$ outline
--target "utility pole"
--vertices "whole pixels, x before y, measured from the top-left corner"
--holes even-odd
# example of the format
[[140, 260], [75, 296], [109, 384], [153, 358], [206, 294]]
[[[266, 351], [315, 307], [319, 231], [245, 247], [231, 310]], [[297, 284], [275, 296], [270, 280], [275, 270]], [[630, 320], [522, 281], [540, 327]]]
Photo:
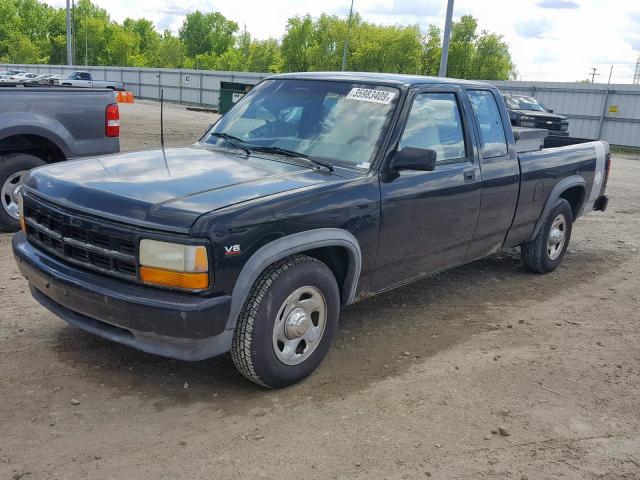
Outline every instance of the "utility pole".
[[595, 80], [595, 76], [599, 76], [601, 74], [597, 73], [596, 73], [598, 69], [594, 67], [591, 68], [592, 72], [588, 75], [591, 75], [592, 77], [592, 82], [590, 83], [595, 83], [594, 80]]
[[454, 4], [454, 0], [448, 0], [444, 32], [439, 71], [439, 77], [447, 77], [447, 72], [448, 54], [451, 30], [453, 8]]
[[72, 65], [73, 63], [72, 53], [71, 32], [71, 17], [70, 4], [70, 0], [66, 0], [66, 36], [67, 58], [67, 65]]
[[349, 15], [348, 22], [348, 26], [347, 37], [343, 47], [342, 64], [341, 70], [346, 72], [347, 62], [347, 56], [349, 40], [350, 40], [351, 25], [353, 10], [353, 6], [354, 0], [352, 0]]
[[86, 16], [85, 18], [85, 66], [88, 66], [88, 36], [87, 23]]
[[72, 35], [72, 64], [74, 64], [77, 60], [75, 56], [76, 52], [76, 35], [75, 24], [76, 26], [75, 19], [75, 0], [72, 0], [71, 17], [71, 21], [72, 29], [71, 27]]

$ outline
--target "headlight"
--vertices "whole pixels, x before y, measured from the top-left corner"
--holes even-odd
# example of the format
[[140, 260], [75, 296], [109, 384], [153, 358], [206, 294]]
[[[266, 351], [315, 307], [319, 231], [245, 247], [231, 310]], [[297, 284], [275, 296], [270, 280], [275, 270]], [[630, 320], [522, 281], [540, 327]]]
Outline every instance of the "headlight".
[[534, 127], [536, 126], [535, 122], [527, 121], [521, 121], [520, 124], [520, 126], [525, 127]]
[[17, 199], [18, 201], [19, 219], [21, 229], [25, 234], [26, 232], [26, 226], [24, 216], [24, 207], [22, 193], [18, 190]]
[[195, 290], [203, 289], [209, 287], [209, 266], [206, 247], [201, 245], [188, 245], [165, 242], [148, 239], [142, 239], [140, 243], [139, 253], [140, 277], [146, 283]]

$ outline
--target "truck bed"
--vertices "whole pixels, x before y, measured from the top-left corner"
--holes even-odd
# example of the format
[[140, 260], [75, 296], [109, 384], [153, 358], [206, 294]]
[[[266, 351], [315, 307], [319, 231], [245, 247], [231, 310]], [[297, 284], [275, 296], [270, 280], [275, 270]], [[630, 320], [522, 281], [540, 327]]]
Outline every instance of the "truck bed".
[[609, 156], [609, 146], [604, 142], [572, 137], [546, 137], [543, 150], [518, 153], [521, 177], [520, 191], [513, 223], [505, 243], [507, 247], [518, 245], [534, 235], [544, 207], [548, 204], [547, 200], [555, 190], [570, 188], [570, 192], [581, 197], [577, 203], [582, 206], [574, 214], [574, 219], [592, 210], [596, 199], [604, 188], [604, 178], [606, 166]]

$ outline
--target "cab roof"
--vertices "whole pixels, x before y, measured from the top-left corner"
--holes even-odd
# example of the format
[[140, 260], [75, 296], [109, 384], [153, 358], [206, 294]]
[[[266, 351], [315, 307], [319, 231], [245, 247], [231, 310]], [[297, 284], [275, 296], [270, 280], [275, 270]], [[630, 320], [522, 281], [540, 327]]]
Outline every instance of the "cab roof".
[[442, 84], [463, 86], [488, 87], [494, 88], [496, 87], [486, 82], [440, 77], [436, 77], [388, 73], [364, 72], [302, 72], [300, 73], [286, 73], [269, 76], [270, 79], [298, 79], [317, 80], [348, 81], [366, 83], [373, 83], [393, 86], [434, 85]]

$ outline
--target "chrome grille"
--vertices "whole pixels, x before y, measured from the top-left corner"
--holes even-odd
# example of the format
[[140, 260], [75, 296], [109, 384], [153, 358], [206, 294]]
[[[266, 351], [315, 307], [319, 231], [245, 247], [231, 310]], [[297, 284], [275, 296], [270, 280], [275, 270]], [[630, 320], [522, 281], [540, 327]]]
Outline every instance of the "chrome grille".
[[67, 262], [94, 270], [104, 272], [117, 277], [133, 280], [137, 280], [137, 268], [135, 258], [135, 246], [132, 233], [123, 227], [87, 216], [77, 214], [34, 198], [24, 196], [24, 214], [27, 238], [30, 243]]

